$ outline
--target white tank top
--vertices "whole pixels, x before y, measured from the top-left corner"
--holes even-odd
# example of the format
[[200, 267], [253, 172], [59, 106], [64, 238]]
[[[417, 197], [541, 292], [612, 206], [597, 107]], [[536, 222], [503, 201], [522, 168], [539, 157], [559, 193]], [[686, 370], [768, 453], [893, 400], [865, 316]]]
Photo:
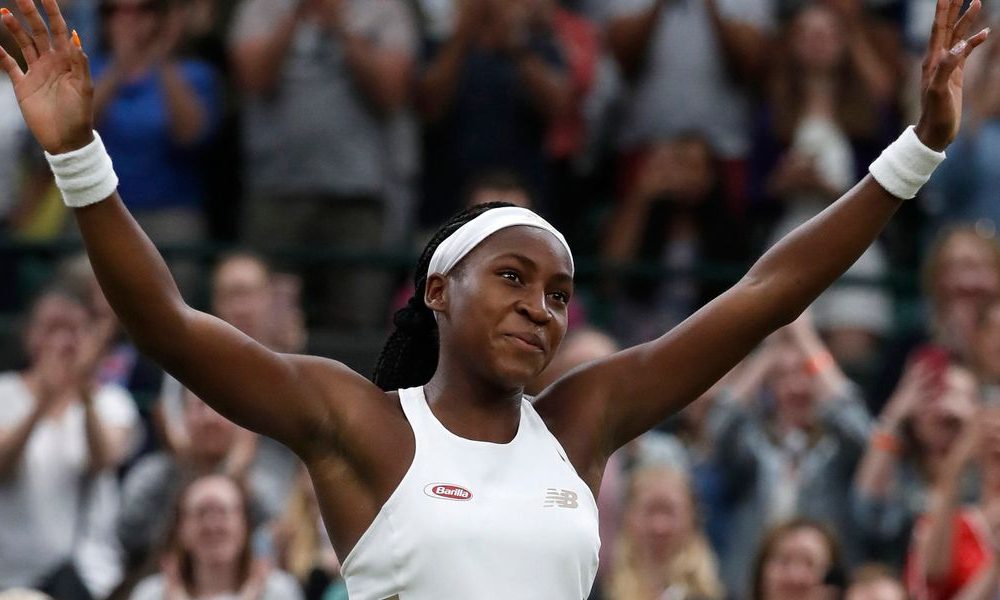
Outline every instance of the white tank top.
[[581, 600], [588, 596], [597, 571], [599, 546], [597, 506], [592, 493], [569, 462], [564, 451], [527, 400], [522, 400], [520, 423], [513, 441], [501, 444], [469, 440], [449, 432], [432, 413], [421, 388], [399, 390], [401, 405], [415, 435], [415, 455], [407, 473], [344, 562], [342, 571], [351, 600], [491, 600]]

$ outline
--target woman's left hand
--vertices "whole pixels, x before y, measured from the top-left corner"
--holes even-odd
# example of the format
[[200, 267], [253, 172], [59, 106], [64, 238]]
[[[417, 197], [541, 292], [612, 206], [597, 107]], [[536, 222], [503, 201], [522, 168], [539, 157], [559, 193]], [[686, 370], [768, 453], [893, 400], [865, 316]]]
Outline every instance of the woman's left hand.
[[988, 27], [970, 37], [966, 37], [981, 11], [981, 0], [974, 0], [968, 9], [959, 17], [963, 0], [937, 0], [936, 14], [927, 52], [923, 61], [921, 117], [914, 131], [925, 145], [936, 150], [944, 150], [957, 136], [961, 121], [963, 86], [963, 73], [966, 60], [973, 50], [987, 39], [989, 32]]

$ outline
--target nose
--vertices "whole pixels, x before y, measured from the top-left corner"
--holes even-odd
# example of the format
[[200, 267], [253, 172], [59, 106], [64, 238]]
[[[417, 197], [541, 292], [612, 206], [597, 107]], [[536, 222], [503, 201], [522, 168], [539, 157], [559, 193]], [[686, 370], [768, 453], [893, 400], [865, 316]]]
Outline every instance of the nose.
[[526, 317], [536, 325], [543, 326], [547, 324], [553, 317], [546, 304], [544, 291], [539, 291], [529, 290], [521, 299], [518, 303], [517, 308], [518, 312]]

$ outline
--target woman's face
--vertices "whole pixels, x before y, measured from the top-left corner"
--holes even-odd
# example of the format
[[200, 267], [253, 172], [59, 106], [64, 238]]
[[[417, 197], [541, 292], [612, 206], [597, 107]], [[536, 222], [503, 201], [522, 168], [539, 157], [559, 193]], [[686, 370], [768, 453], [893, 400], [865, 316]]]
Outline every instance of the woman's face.
[[769, 600], [784, 600], [792, 598], [811, 598], [820, 591], [824, 577], [831, 565], [832, 557], [825, 538], [819, 531], [806, 527], [787, 532], [778, 542], [764, 564], [764, 599]]
[[550, 362], [566, 332], [568, 302], [573, 290], [570, 259], [562, 245], [549, 233], [533, 227], [518, 226], [501, 230], [489, 237], [462, 260], [446, 279], [435, 275], [428, 282], [425, 300], [428, 306], [437, 311], [442, 343], [442, 356], [459, 363], [491, 382], [506, 388], [522, 386], [538, 375]]
[[629, 535], [635, 542], [638, 551], [643, 555], [659, 561], [667, 559], [683, 547], [694, 530], [694, 515], [687, 486], [679, 477], [645, 477], [637, 483], [634, 494], [625, 516], [625, 521]]
[[33, 363], [37, 362], [44, 353], [50, 352], [69, 362], [77, 360], [82, 344], [92, 325], [91, 317], [86, 308], [77, 302], [65, 297], [54, 294], [40, 299], [33, 308], [26, 332], [26, 346], [29, 358]]
[[808, 70], [827, 71], [834, 69], [843, 61], [846, 45], [840, 22], [833, 12], [823, 6], [814, 6], [801, 11], [793, 22], [790, 46], [796, 62], [803, 68]]
[[248, 532], [242, 496], [234, 483], [225, 477], [211, 476], [195, 482], [188, 490], [183, 500], [180, 527], [180, 541], [185, 551], [190, 554], [196, 563], [215, 568], [230, 568], [237, 565], [247, 541]]
[[936, 279], [933, 283], [936, 295], [936, 310], [943, 313], [945, 324], [950, 324], [948, 319], [951, 312], [959, 313], [952, 318], [974, 319], [977, 310], [1000, 294], [1000, 266], [997, 262], [997, 257], [990, 242], [968, 232], [954, 234], [947, 241], [942, 249]]

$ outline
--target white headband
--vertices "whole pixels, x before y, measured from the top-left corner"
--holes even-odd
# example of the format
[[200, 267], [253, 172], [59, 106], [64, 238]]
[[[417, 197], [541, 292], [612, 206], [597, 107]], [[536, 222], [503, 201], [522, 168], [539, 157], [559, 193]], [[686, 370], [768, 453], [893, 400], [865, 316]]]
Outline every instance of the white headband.
[[570, 258], [571, 276], [575, 268], [571, 250], [563, 235], [545, 220], [530, 210], [518, 207], [502, 207], [489, 210], [463, 225], [443, 241], [436, 249], [430, 261], [427, 276], [436, 273], [447, 275], [457, 263], [488, 237], [500, 230], [515, 226], [525, 226], [538, 228], [549, 232], [562, 244]]

